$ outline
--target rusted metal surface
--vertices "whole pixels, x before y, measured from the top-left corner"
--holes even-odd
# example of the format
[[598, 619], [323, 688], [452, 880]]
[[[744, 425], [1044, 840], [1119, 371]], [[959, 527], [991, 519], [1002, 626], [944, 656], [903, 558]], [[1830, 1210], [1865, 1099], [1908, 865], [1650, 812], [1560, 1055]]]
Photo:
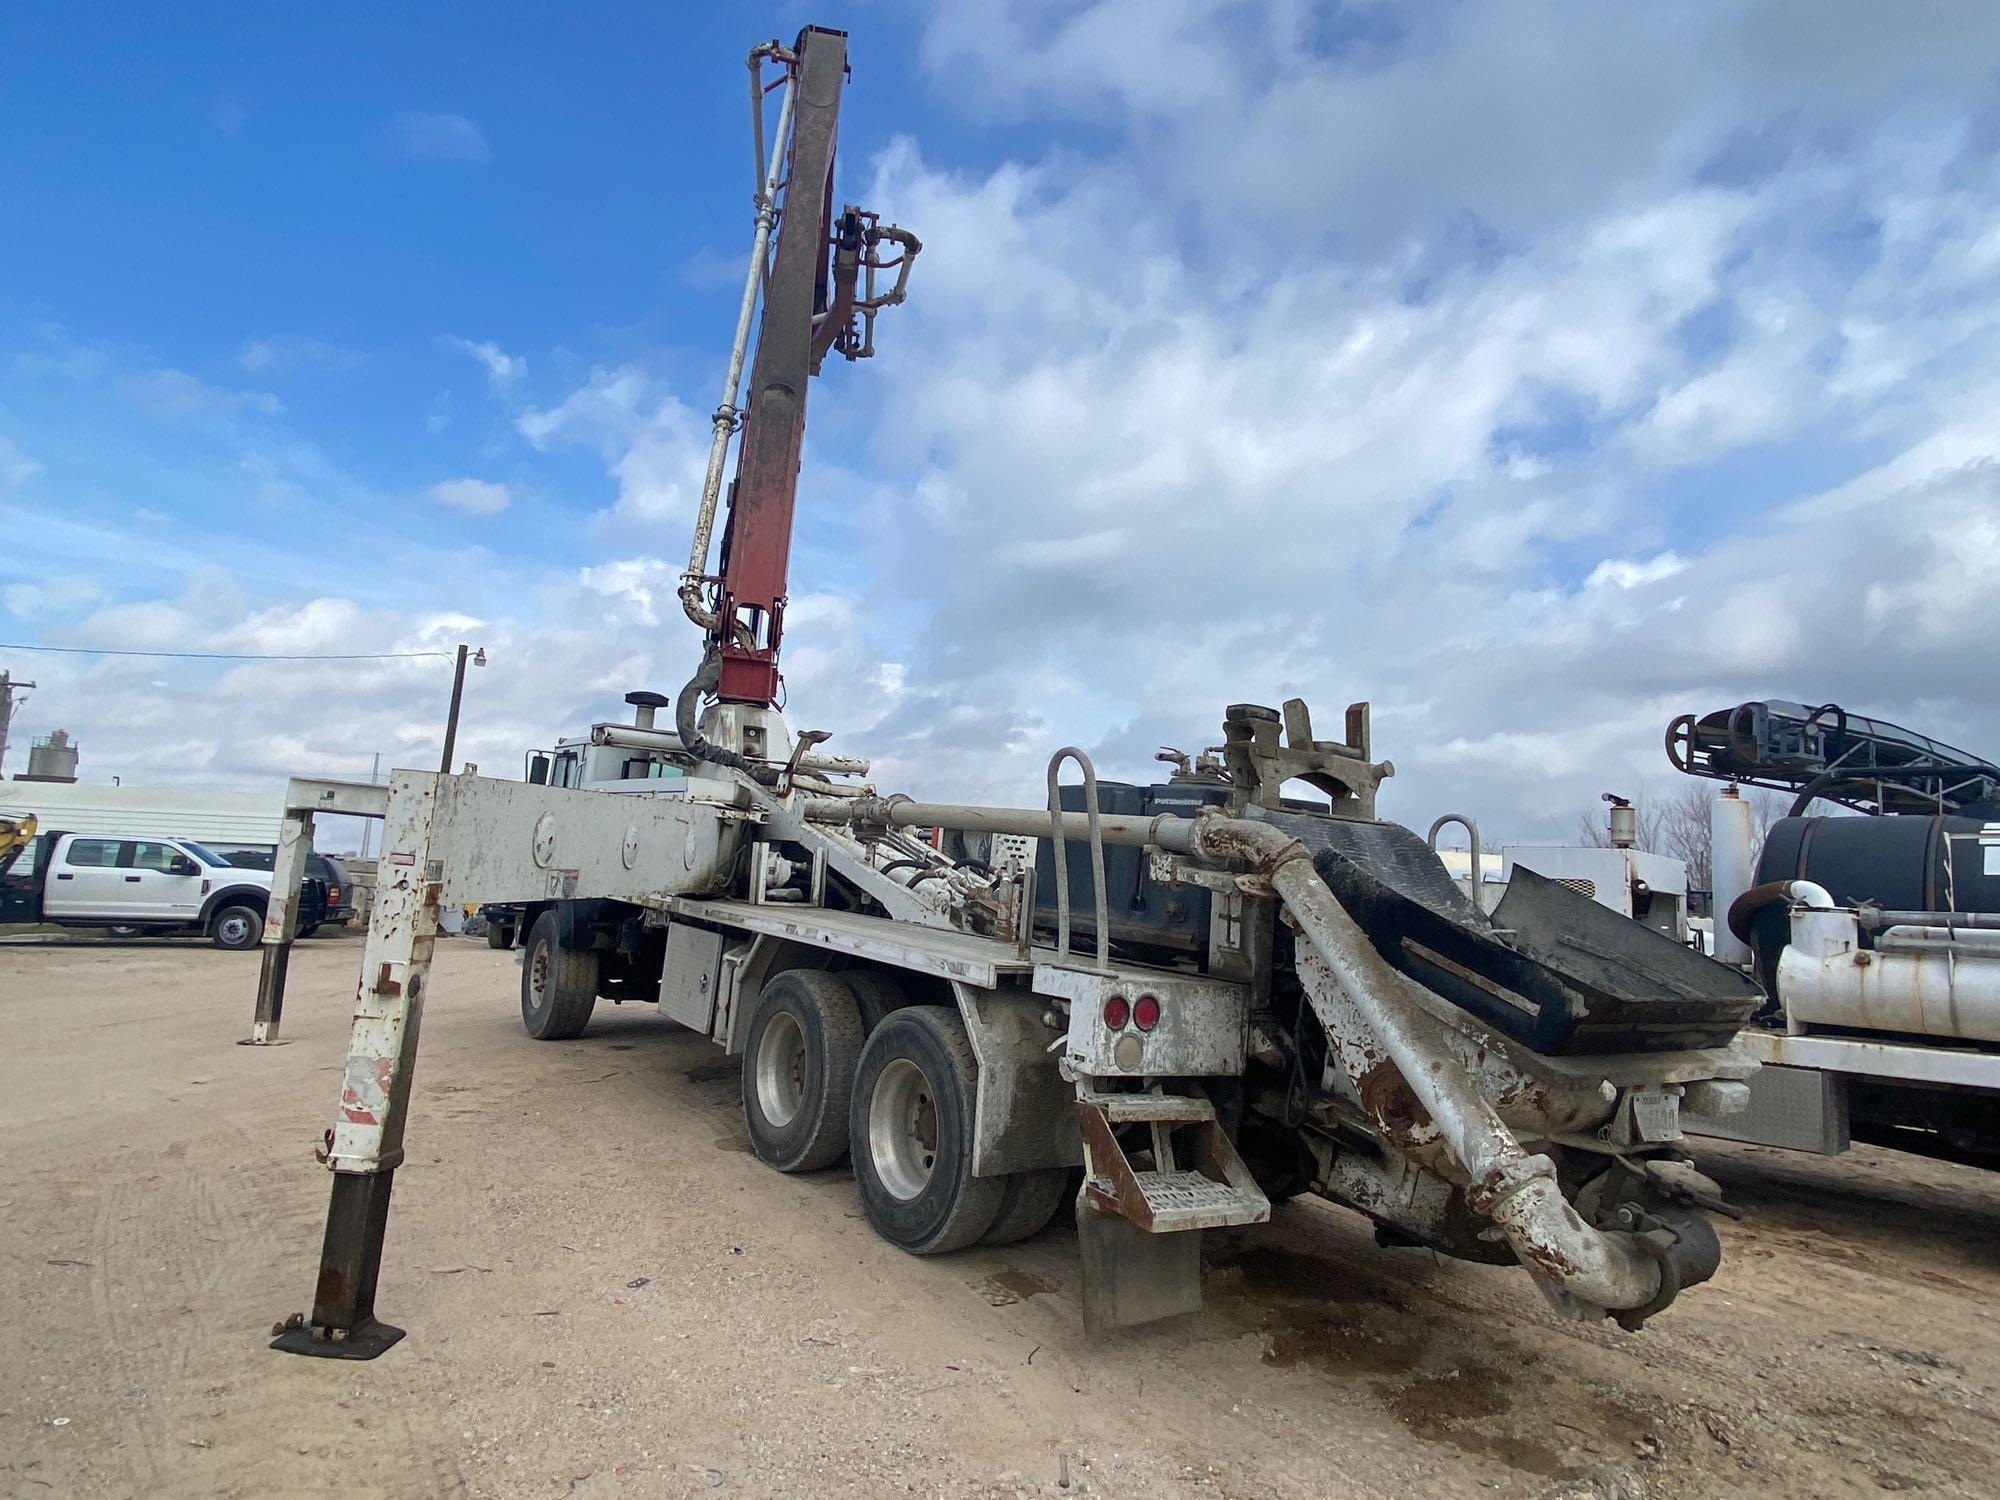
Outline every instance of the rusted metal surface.
[[247, 1045], [278, 1045], [290, 950], [297, 933], [299, 903], [314, 827], [313, 813], [297, 809], [302, 798], [297, 782], [288, 787], [287, 807], [273, 861], [273, 869], [262, 940], [262, 958], [252, 1032]]
[[[1083, 1197], [1098, 1210], [1116, 1214], [1149, 1233], [1163, 1234], [1267, 1221], [1271, 1207], [1221, 1128], [1207, 1100], [1191, 1095], [1109, 1095], [1085, 1093], [1076, 1100], [1075, 1109], [1087, 1161]], [[1151, 1126], [1156, 1160], [1151, 1171], [1136, 1171], [1117, 1138], [1117, 1126], [1142, 1122]], [[1193, 1132], [1193, 1162], [1184, 1168], [1171, 1157], [1170, 1130], [1177, 1126]]]
[[[693, 534], [690, 561], [678, 590], [687, 617], [706, 633], [716, 629], [716, 616], [702, 604], [701, 590], [707, 571], [713, 524], [720, 497], [729, 444], [742, 419], [737, 403], [757, 297], [766, 271], [769, 240], [777, 218], [777, 200], [784, 164], [783, 146], [789, 137], [793, 105], [790, 70], [797, 58], [774, 41], [754, 47], [747, 57], [757, 162], [755, 232], [720, 402], [713, 415], [711, 446]], [[777, 86], [783, 90], [776, 135], [779, 147], [766, 166], [762, 116], [764, 60], [775, 57], [787, 69]]]
[[952, 985], [977, 1063], [972, 1167], [975, 1176], [996, 1176], [1014, 1172], [1073, 1166], [1082, 1161], [1081, 1143], [1073, 1108], [1075, 1091], [1054, 1065], [1047, 1051], [1052, 1034], [1042, 1019], [1048, 1003], [1016, 985], [984, 990], [961, 982]]
[[[792, 111], [790, 139], [776, 148], [787, 155], [785, 204], [773, 251], [739, 447], [737, 476], [723, 539], [724, 569], [714, 614], [724, 635], [719, 690], [724, 698], [761, 704], [777, 701], [777, 657], [781, 642], [798, 475], [811, 364], [814, 316], [826, 309], [824, 277], [829, 229], [827, 205], [846, 64], [846, 34], [809, 26], [800, 35], [788, 102]], [[753, 635], [750, 641], [738, 639], [733, 628], [740, 620]]]
[[[1250, 858], [1265, 871], [1322, 963], [1327, 977], [1360, 1013], [1469, 1178], [1471, 1207], [1494, 1219], [1558, 1309], [1582, 1314], [1650, 1307], [1660, 1295], [1663, 1274], [1657, 1256], [1629, 1235], [1601, 1233], [1584, 1223], [1563, 1197], [1551, 1159], [1524, 1151], [1466, 1071], [1437, 1044], [1434, 1027], [1418, 1002], [1405, 992], [1419, 987], [1385, 962], [1318, 876], [1300, 843], [1265, 825], [1208, 816], [1197, 823], [1196, 851], [1210, 857]], [[1311, 995], [1316, 985], [1309, 969], [1301, 968]]]
[[378, 818], [386, 811], [388, 791], [384, 786], [321, 778], [291, 778], [286, 788], [283, 820], [273, 866], [252, 1032], [244, 1045], [278, 1045], [291, 944], [295, 942], [300, 898], [314, 826], [313, 815], [320, 812]]
[[1373, 819], [1379, 782], [1395, 773], [1391, 762], [1372, 762], [1368, 703], [1360, 702], [1347, 707], [1344, 741], [1315, 740], [1308, 708], [1302, 698], [1286, 701], [1281, 713], [1258, 704], [1232, 704], [1225, 713], [1224, 761], [1237, 794], [1230, 806], [1237, 812], [1252, 804], [1270, 809], [1281, 807], [1285, 783], [1300, 780], [1327, 795], [1335, 816]]
[[[1063, 1056], [1072, 1071], [1081, 1076], [1236, 1076], [1242, 1072], [1247, 1037], [1249, 997], [1244, 985], [1133, 965], [1116, 965], [1103, 974], [1068, 963], [1042, 961], [1033, 968], [1035, 992], [1068, 1001], [1069, 1017]], [[1159, 1004], [1159, 1022], [1148, 1032], [1141, 1032], [1128, 1020], [1115, 1028], [1104, 1017], [1105, 1002], [1120, 995], [1130, 1008], [1143, 995], [1152, 995]], [[1129, 1060], [1120, 1056], [1120, 1042], [1132, 1043]]]
[[363, 1174], [393, 1170], [402, 1160], [409, 1093], [444, 886], [442, 862], [432, 860], [440, 787], [451, 779], [399, 771], [392, 776], [376, 895], [364, 952], [329, 1161], [333, 1171]]
[[1795, 906], [1791, 915], [1791, 940], [1784, 948], [1776, 968], [1776, 990], [1793, 1027], [1820, 1026], [1862, 1031], [1899, 1033], [1980, 1042], [2000, 1042], [2000, 953], [1990, 945], [1994, 934], [1976, 929], [1957, 934], [1947, 927], [1892, 927], [1878, 934], [1874, 950], [1862, 947], [1855, 912]]
[[454, 778], [397, 771], [388, 788], [383, 850], [335, 1119], [325, 1160], [335, 1177], [312, 1312], [281, 1330], [273, 1347], [297, 1353], [344, 1358], [372, 1358], [401, 1338], [401, 1331], [379, 1322], [373, 1311], [394, 1171], [404, 1158], [404, 1137], [429, 969], [435, 943], [443, 881], [442, 861], [433, 854], [440, 789]]

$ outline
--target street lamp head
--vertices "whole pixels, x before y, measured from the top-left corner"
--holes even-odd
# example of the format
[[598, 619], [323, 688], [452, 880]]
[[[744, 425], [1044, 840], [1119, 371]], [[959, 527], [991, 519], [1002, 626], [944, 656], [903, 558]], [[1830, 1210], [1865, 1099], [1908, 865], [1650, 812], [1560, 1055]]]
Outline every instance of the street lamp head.
[[477, 649], [475, 654], [472, 659], [472, 665], [482, 667], [486, 665], [486, 654], [482, 645]]

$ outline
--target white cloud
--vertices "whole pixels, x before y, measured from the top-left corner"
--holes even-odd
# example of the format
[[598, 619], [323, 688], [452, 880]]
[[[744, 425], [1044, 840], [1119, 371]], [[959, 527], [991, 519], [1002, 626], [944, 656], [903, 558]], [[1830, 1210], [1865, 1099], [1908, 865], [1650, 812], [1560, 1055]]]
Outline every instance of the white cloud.
[[1683, 571], [1686, 566], [1685, 561], [1672, 551], [1665, 551], [1645, 560], [1607, 558], [1594, 567], [1583, 584], [1586, 589], [1609, 587], [1628, 590], [1671, 577]]
[[523, 378], [528, 370], [526, 358], [510, 354], [491, 341], [476, 341], [454, 336], [442, 340], [443, 344], [472, 358], [485, 369], [490, 385], [496, 394], [505, 394]]
[[0, 485], [13, 486], [23, 485], [42, 472], [42, 465], [24, 453], [5, 436], [0, 436]]
[[485, 163], [491, 161], [491, 150], [481, 128], [465, 116], [447, 113], [404, 112], [395, 117], [394, 124], [404, 154], [420, 159]]
[[273, 416], [284, 410], [278, 397], [267, 392], [230, 389], [207, 382], [187, 372], [167, 367], [128, 373], [121, 382], [126, 394], [142, 409], [160, 421], [172, 423], [197, 423], [229, 418], [246, 412]]
[[554, 407], [524, 410], [516, 419], [516, 429], [533, 447], [545, 451], [577, 446], [600, 453], [617, 485], [616, 502], [599, 518], [609, 528], [677, 529], [690, 525], [705, 478], [712, 427], [635, 364], [594, 370], [586, 382]]
[[506, 509], [511, 499], [508, 488], [503, 484], [469, 478], [458, 478], [434, 484], [429, 491], [430, 498], [438, 503], [474, 516], [494, 515]]
[[247, 342], [237, 353], [236, 364], [249, 374], [285, 374], [308, 364], [337, 369], [350, 369], [362, 362], [360, 356], [319, 339], [307, 338], [274, 337]]

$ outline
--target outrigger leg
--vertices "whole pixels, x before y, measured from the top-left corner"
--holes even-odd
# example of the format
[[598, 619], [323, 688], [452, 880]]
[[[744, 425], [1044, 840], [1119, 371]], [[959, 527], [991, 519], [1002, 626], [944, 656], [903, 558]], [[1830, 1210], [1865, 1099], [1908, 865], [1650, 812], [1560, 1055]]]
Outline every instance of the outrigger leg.
[[271, 1348], [320, 1357], [371, 1360], [401, 1340], [404, 1331], [377, 1320], [374, 1305], [395, 1168], [400, 1164], [423, 1006], [436, 936], [443, 867], [431, 858], [431, 831], [440, 778], [431, 773], [397, 772], [391, 783], [374, 909], [370, 921], [338, 1113], [325, 1158], [335, 1177], [311, 1314], [295, 1315], [278, 1326]]

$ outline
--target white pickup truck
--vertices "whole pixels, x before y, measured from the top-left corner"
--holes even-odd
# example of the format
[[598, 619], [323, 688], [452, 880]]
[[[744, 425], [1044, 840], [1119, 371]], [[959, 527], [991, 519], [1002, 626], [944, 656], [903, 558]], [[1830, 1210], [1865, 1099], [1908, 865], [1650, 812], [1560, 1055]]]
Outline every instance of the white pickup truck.
[[[196, 841], [153, 837], [131, 838], [52, 831], [45, 833], [0, 862], [0, 923], [37, 923], [111, 929], [122, 934], [205, 935], [218, 947], [235, 950], [254, 949], [261, 940], [272, 878], [271, 871], [238, 867]], [[300, 926], [308, 925], [315, 907], [325, 908], [324, 882], [308, 881], [301, 897]]]

